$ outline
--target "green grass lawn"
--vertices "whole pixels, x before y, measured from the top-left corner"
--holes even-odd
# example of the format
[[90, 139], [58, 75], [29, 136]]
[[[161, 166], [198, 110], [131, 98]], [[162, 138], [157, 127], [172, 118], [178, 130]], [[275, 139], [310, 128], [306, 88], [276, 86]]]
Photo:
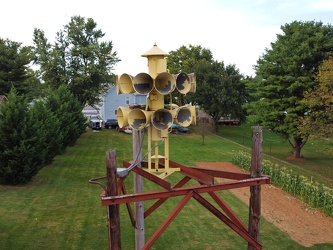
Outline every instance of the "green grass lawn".
[[[282, 166], [290, 167], [297, 173], [305, 176], [314, 181], [325, 184], [327, 186], [333, 188], [333, 155], [327, 153], [328, 149], [333, 147], [332, 141], [316, 140], [310, 138], [302, 149], [301, 153], [302, 157], [302, 161], [289, 160], [288, 157], [292, 156], [292, 149], [289, 142], [283, 140], [278, 136], [269, 130], [263, 130], [263, 159], [269, 160]], [[219, 129], [219, 135], [231, 141], [231, 143], [237, 143], [251, 150], [252, 141], [251, 136], [251, 126], [247, 124], [237, 127], [233, 127], [221, 126]]]
[[[132, 136], [124, 133], [119, 133], [114, 130], [103, 130], [99, 132], [94, 132], [87, 130], [74, 147], [68, 148], [65, 154], [56, 157], [52, 164], [43, 168], [30, 184], [19, 186], [0, 186], [0, 249], [10, 250], [15, 249], [33, 250], [40, 249], [107, 249], [106, 209], [101, 205], [100, 194], [102, 190], [100, 186], [89, 184], [88, 179], [105, 175], [105, 155], [108, 150], [117, 149], [117, 161], [120, 167], [122, 160], [132, 160]], [[247, 243], [238, 235], [204, 209], [195, 200], [191, 200], [157, 241], [151, 249], [247, 249]], [[215, 135], [206, 136], [205, 145], [201, 145], [201, 136], [192, 133], [181, 135], [170, 135], [170, 159], [183, 164], [191, 165], [199, 161], [230, 161], [232, 154], [244, 147]], [[262, 218], [261, 223], [261, 241], [265, 249], [332, 249], [333, 244], [323, 244], [307, 248], [303, 247], [296, 243], [286, 234]], [[170, 199], [154, 213], [145, 220], [146, 241], [169, 214], [179, 201], [179, 196]], [[134, 249], [134, 231], [129, 220], [125, 206], [121, 205], [121, 227], [122, 249]], [[221, 195], [247, 226], [248, 207], [227, 191], [222, 191]], [[180, 174], [176, 173], [167, 178], [170, 182], [176, 182]], [[132, 186], [133, 178], [131, 173], [125, 180], [128, 187]], [[145, 180], [144, 185], [145, 190], [153, 190], [154, 186]], [[146, 140], [143, 150], [146, 154]], [[147, 201], [145, 205], [151, 204]]]

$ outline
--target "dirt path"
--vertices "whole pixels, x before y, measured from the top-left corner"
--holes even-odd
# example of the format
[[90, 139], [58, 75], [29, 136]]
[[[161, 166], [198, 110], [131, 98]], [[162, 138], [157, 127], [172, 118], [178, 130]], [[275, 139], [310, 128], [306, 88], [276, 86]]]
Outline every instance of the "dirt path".
[[[302, 202], [282, 190], [271, 185], [261, 185], [261, 215], [268, 221], [272, 223], [281, 230], [285, 232], [295, 241], [304, 246], [308, 247], [315, 244], [326, 243], [333, 243], [333, 238], [332, 234], [333, 230], [333, 218], [329, 217], [317, 210], [310, 209]], [[238, 167], [229, 162], [197, 162], [196, 165], [202, 167], [216, 168], [218, 169], [237, 172], [242, 172], [241, 168]], [[246, 204], [249, 204], [249, 187], [230, 190], [233, 194]]]

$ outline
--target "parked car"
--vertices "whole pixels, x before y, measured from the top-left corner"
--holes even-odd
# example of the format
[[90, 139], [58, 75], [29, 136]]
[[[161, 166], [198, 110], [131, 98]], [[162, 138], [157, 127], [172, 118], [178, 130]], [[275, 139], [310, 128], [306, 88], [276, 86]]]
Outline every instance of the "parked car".
[[92, 129], [93, 130], [98, 130], [102, 129], [102, 120], [94, 119], [93, 119], [89, 121], [88, 127]]
[[118, 132], [124, 132], [130, 134], [133, 132], [132, 127], [128, 126], [126, 126], [122, 128], [116, 127], [118, 128], [116, 128]]
[[175, 134], [182, 133], [189, 133], [189, 129], [187, 128], [174, 123], [172, 125], [172, 133], [177, 133]]
[[111, 128], [117, 128], [118, 126], [118, 124], [117, 119], [107, 119], [104, 125], [104, 126], [106, 129]]

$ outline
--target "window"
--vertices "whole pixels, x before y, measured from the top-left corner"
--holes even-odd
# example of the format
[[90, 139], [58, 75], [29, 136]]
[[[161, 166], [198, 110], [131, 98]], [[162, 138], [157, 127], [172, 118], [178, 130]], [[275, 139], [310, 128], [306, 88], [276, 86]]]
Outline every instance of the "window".
[[130, 103], [130, 97], [128, 95], [126, 98], [126, 104], [129, 105]]

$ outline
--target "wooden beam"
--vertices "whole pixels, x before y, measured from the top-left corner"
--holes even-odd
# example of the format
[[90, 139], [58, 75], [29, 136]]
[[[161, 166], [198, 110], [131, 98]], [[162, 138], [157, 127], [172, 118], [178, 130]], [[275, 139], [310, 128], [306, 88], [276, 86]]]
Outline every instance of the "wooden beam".
[[271, 183], [269, 177], [261, 177], [259, 178], [255, 178], [234, 182], [225, 183], [212, 185], [213, 186], [203, 185], [189, 187], [175, 188], [171, 190], [163, 190], [157, 191], [145, 192], [138, 194], [131, 194], [119, 196], [102, 197], [101, 203], [104, 206], [115, 204], [120, 204], [129, 202], [133, 202], [140, 201], [164, 198], [186, 195], [189, 190], [193, 190], [199, 193], [209, 192], [222, 190], [226, 190], [245, 187], [254, 186]]
[[[116, 250], [121, 249], [120, 228], [120, 224], [119, 205], [115, 204], [109, 204], [107, 208], [108, 226], [109, 246], [109, 250]], [[106, 153], [106, 164], [107, 182], [106, 195], [111, 196], [118, 195], [117, 180], [117, 169], [116, 152], [117, 151], [113, 150]]]
[[[135, 167], [131, 170], [134, 172], [141, 175], [142, 176], [160, 186], [166, 189], [170, 190], [171, 188], [171, 184], [168, 182], [146, 171], [136, 167]], [[127, 168], [131, 165], [131, 163], [124, 161], [123, 162], [123, 166]]]
[[193, 191], [189, 190], [186, 194], [185, 196], [172, 212], [170, 214], [166, 219], [155, 232], [146, 243], [143, 249], [141, 250], [149, 250], [150, 248], [158, 238], [164, 231], [172, 221], [179, 213], [182, 209], [187, 203], [189, 201], [193, 194]]
[[[255, 240], [259, 242], [260, 238], [260, 227], [261, 205], [261, 185], [251, 186], [250, 189], [249, 215], [249, 233]], [[250, 174], [252, 178], [257, 178], [261, 177], [262, 152], [262, 129], [260, 126], [252, 127], [252, 145], [251, 168], [251, 172]], [[258, 249], [257, 247], [249, 242], [248, 246], [248, 250]]]
[[242, 228], [240, 228], [232, 221], [224, 215], [218, 210], [208, 201], [203, 197], [197, 193], [194, 193], [193, 198], [195, 199], [213, 214], [227, 225], [243, 238], [247, 241], [253, 245], [258, 249], [262, 249], [262, 245], [253, 238], [245, 231], [242, 230]]
[[226, 214], [237, 226], [245, 232], [248, 232], [248, 230], [244, 223], [240, 220], [232, 210], [216, 192], [209, 192], [209, 194], [220, 207]]
[[196, 170], [207, 174], [217, 178], [224, 178], [228, 179], [241, 180], [250, 178], [250, 174], [248, 173], [235, 172], [229, 171], [212, 169], [208, 168], [194, 167], [190, 167]]
[[[144, 214], [144, 218], [148, 217], [152, 212], [153, 212], [167, 200], [169, 199], [167, 198], [162, 198], [157, 201], [150, 207], [146, 210]], [[184, 186], [187, 182], [191, 180], [191, 178], [187, 176], [185, 176], [182, 180], [175, 185], [174, 188], [176, 188]]]
[[[133, 212], [131, 206], [132, 205], [128, 202], [129, 203], [126, 203], [127, 210], [131, 221], [133, 227], [135, 227], [135, 221]], [[126, 195], [127, 193], [127, 191], [124, 183], [122, 183], [122, 193]]]
[[[189, 167], [183, 165], [173, 161], [169, 160], [170, 167], [175, 168], [180, 168], [181, 172], [182, 173], [202, 183], [204, 183], [208, 185], [213, 185], [214, 183], [214, 177], [208, 174], [201, 172]], [[161, 160], [163, 160], [162, 158]]]

